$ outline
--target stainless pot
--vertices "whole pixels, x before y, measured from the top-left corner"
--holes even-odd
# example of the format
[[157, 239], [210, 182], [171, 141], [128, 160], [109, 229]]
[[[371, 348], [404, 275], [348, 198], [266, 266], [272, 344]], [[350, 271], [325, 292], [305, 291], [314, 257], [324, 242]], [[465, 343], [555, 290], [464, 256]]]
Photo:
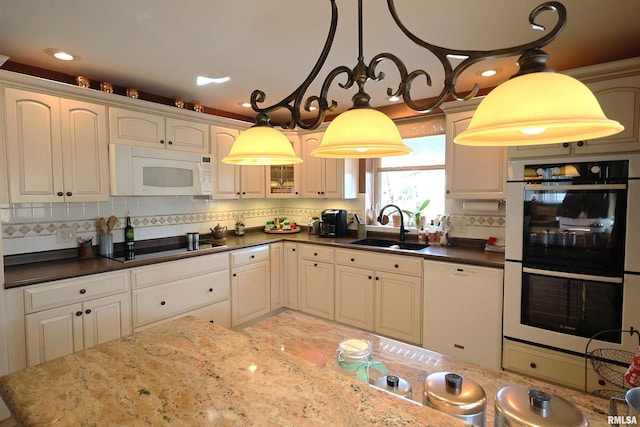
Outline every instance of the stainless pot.
[[618, 415], [617, 403], [621, 402], [627, 406], [626, 415], [629, 416], [640, 417], [640, 387], [636, 387], [629, 390], [625, 393], [624, 398], [617, 396], [612, 397], [610, 401], [610, 414], [614, 416]]
[[423, 404], [453, 416], [473, 425], [484, 427], [486, 416], [486, 396], [484, 391], [477, 383], [470, 379], [466, 379], [454, 373], [441, 372], [428, 375], [425, 380], [423, 394]]
[[543, 391], [520, 385], [506, 386], [499, 390], [495, 398], [495, 413], [494, 426], [498, 426], [551, 427], [568, 427], [589, 426], [588, 421], [575, 405], [562, 398]]

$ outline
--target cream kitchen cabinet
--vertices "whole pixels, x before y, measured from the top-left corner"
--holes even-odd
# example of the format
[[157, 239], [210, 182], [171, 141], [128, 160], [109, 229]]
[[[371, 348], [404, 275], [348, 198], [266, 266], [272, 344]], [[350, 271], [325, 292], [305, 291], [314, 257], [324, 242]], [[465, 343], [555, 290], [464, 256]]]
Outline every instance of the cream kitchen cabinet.
[[483, 267], [435, 261], [424, 260], [424, 300], [423, 347], [438, 352], [494, 369], [500, 369], [501, 365], [503, 280], [503, 270]]
[[121, 144], [152, 148], [159, 148], [200, 153], [209, 153], [209, 125], [205, 123], [164, 116], [153, 113], [114, 107], [110, 107], [109, 112], [110, 134], [110, 143]]
[[213, 190], [212, 199], [265, 198], [266, 192], [266, 171], [265, 166], [249, 165], [238, 165], [224, 164], [221, 160], [228, 155], [235, 140], [238, 136], [240, 131], [236, 129], [227, 128], [216, 126], [211, 126], [211, 150], [214, 160], [212, 167], [213, 169]]
[[271, 312], [270, 304], [271, 300], [270, 282], [269, 245], [263, 245], [239, 250], [231, 252], [231, 304], [232, 310], [231, 323], [234, 327], [258, 318]]
[[322, 138], [322, 133], [315, 133], [302, 135], [302, 146], [301, 150], [303, 162], [302, 165], [302, 198], [330, 198], [351, 199], [357, 197], [358, 171], [358, 159], [336, 159], [315, 157], [310, 154], [312, 150], [319, 146]]
[[452, 199], [502, 199], [506, 197], [506, 171], [507, 151], [505, 147], [476, 147], [459, 145], [454, 142], [454, 138], [468, 127], [474, 112], [481, 99], [474, 99], [465, 102], [456, 101], [443, 104], [442, 108], [445, 113], [446, 123], [446, 158], [445, 163], [446, 185], [446, 197]]
[[284, 279], [285, 273], [283, 269], [284, 267], [284, 242], [281, 242], [269, 244], [270, 276], [270, 290], [271, 294], [270, 307], [271, 311], [278, 309], [284, 306], [285, 296]]
[[109, 200], [108, 149], [105, 106], [12, 88], [5, 88], [6, 139], [10, 198], [12, 203], [35, 202], [92, 202]]
[[[274, 165], [265, 167], [266, 175], [266, 198], [299, 198], [301, 194], [301, 169], [304, 165], [298, 164], [292, 165]], [[296, 155], [301, 156], [300, 142], [300, 138], [296, 133], [286, 132], [284, 134], [291, 143]]]
[[192, 314], [196, 310], [209, 307], [208, 311], [199, 310], [196, 314], [201, 314], [204, 319], [225, 325], [229, 325], [229, 299], [230, 291], [228, 254], [220, 253], [140, 267], [131, 268], [132, 288], [132, 315], [133, 327], [135, 331], [180, 317]]
[[420, 344], [422, 337], [421, 333], [422, 275], [422, 259], [416, 257], [378, 254], [365, 251], [336, 249], [335, 253], [336, 273], [336, 309], [335, 320], [407, 342]]
[[284, 256], [282, 282], [284, 293], [284, 306], [291, 309], [297, 310], [299, 306], [298, 299], [298, 244], [291, 242], [284, 242]]
[[116, 272], [99, 274], [27, 287], [13, 296], [21, 296], [23, 300], [24, 318], [26, 353], [26, 365], [29, 367], [127, 335], [131, 333], [129, 281], [128, 272]]
[[299, 284], [299, 309], [303, 312], [334, 321], [334, 297], [335, 293], [334, 286], [334, 249], [326, 246], [302, 244], [298, 245], [300, 262], [298, 274]]

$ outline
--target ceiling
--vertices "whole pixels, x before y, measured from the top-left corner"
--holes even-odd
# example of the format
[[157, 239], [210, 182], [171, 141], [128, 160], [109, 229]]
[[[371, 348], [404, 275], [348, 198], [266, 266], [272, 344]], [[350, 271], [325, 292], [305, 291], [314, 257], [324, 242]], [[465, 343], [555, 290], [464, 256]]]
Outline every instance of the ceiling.
[[[10, 61], [76, 76], [83, 75], [94, 81], [108, 81], [116, 85], [171, 98], [179, 97], [188, 102], [196, 100], [209, 108], [252, 117], [252, 111], [241, 106], [255, 88], [266, 92], [266, 106], [276, 103], [288, 95], [305, 79], [321, 52], [328, 30], [330, 18], [329, 0], [109, 0], [0, 0], [0, 54], [10, 57]], [[543, 0], [395, 0], [398, 14], [408, 28], [424, 41], [450, 48], [488, 50], [508, 47], [538, 39], [543, 33], [532, 30], [528, 22], [529, 13]], [[560, 36], [545, 48], [550, 55], [549, 67], [562, 70], [631, 57], [640, 56], [640, 0], [561, 0], [567, 9], [567, 24]], [[391, 52], [404, 61], [409, 71], [423, 69], [433, 76], [433, 87], [428, 89], [423, 78], [413, 84], [413, 99], [434, 97], [442, 88], [443, 71], [434, 56], [409, 41], [393, 23], [384, 0], [364, 0], [364, 49], [365, 63], [380, 52]], [[338, 65], [355, 66], [357, 58], [357, 1], [337, 0], [339, 16], [335, 43], [317, 80], [323, 80], [329, 71]], [[469, 90], [476, 81], [483, 87], [494, 87], [516, 72], [515, 57], [483, 63], [468, 70], [458, 84], [459, 92]], [[387, 87], [397, 87], [398, 74], [388, 61], [379, 67], [387, 76], [383, 82], [369, 82], [366, 87], [376, 108], [391, 104], [385, 97]], [[353, 93], [340, 89], [336, 83], [345, 80], [338, 78], [329, 93], [339, 104], [338, 112], [350, 107]], [[47, 48], [63, 49], [79, 56], [79, 60], [62, 62], [44, 53]], [[197, 87], [195, 81], [197, 75], [231, 78], [227, 83]], [[556, 22], [554, 13], [544, 12], [538, 21], [550, 29]], [[483, 68], [497, 68], [499, 72], [494, 78], [481, 78], [476, 74]], [[318, 94], [320, 81], [311, 86], [310, 95]]]

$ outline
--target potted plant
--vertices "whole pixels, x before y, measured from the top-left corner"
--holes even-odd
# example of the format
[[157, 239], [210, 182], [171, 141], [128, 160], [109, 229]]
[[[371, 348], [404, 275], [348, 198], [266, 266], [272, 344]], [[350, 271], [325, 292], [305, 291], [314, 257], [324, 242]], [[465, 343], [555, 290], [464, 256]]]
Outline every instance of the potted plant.
[[422, 211], [427, 207], [431, 200], [427, 199], [421, 204], [421, 205], [417, 207], [415, 211], [403, 210], [403, 214], [404, 212], [409, 218], [413, 218], [417, 229], [421, 229], [423, 225], [422, 222]]

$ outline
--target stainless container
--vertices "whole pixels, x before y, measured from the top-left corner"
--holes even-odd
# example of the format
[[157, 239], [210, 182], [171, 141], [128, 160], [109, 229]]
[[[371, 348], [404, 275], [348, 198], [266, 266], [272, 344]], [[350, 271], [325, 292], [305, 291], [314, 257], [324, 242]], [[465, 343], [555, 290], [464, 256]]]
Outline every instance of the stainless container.
[[424, 383], [423, 398], [423, 404], [453, 416], [473, 425], [484, 427], [486, 418], [486, 395], [483, 389], [474, 381], [470, 379], [466, 379], [454, 373], [442, 372], [437, 372], [427, 376]]
[[530, 426], [543, 427], [568, 427], [589, 426], [588, 421], [576, 406], [561, 397], [523, 385], [515, 385], [505, 387], [499, 390], [495, 398], [495, 426], [521, 426], [526, 427]]
[[412, 389], [410, 384], [404, 379], [396, 376], [390, 375], [386, 375], [378, 378], [373, 384], [373, 386], [397, 395], [410, 399], [412, 398]]
[[313, 218], [309, 221], [308, 226], [308, 230], [309, 234], [314, 235], [318, 235], [320, 232], [320, 222], [319, 218]]
[[610, 414], [614, 416], [618, 416], [618, 407], [617, 403], [620, 402], [627, 406], [626, 414], [622, 413], [621, 415], [625, 415], [638, 418], [640, 415], [640, 387], [636, 387], [629, 390], [624, 394], [624, 398], [619, 395], [612, 397], [610, 401]]

